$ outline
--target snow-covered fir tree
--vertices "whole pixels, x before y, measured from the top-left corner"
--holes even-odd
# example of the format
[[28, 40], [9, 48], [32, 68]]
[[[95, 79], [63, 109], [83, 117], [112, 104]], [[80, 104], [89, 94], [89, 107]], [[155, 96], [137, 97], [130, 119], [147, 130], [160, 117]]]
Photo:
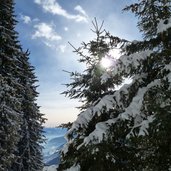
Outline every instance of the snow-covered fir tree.
[[20, 140], [17, 146], [17, 152], [16, 150], [17, 160], [16, 159], [12, 166], [12, 170], [15, 171], [35, 171], [42, 170], [43, 166], [42, 151], [42, 146], [40, 145], [43, 141], [42, 133], [43, 129], [42, 125], [45, 121], [44, 117], [43, 119], [43, 114], [40, 113], [39, 108], [35, 101], [38, 94], [36, 90], [37, 85], [36, 87], [35, 82], [36, 84], [37, 80], [34, 73], [34, 68], [29, 62], [29, 54], [27, 50], [25, 53], [21, 54], [20, 63], [22, 70], [22, 74], [19, 79], [19, 83], [24, 87], [22, 97], [22, 110], [23, 114], [21, 126], [19, 133], [21, 136]]
[[[64, 92], [68, 97], [83, 99], [84, 103], [82, 111], [66, 135], [68, 141], [61, 153], [61, 163], [58, 168], [58, 171], [92, 171], [96, 170], [103, 171], [123, 171], [127, 170], [138, 171], [158, 171], [162, 170], [166, 171], [171, 169], [171, 95], [171, 15], [171, 4], [170, 0], [141, 0], [125, 8], [125, 10], [131, 10], [139, 19], [138, 26], [143, 34], [144, 40], [128, 42], [112, 36], [108, 34], [101, 35], [99, 40], [98, 36], [102, 29], [98, 29], [97, 39], [89, 42], [88, 44], [84, 43], [82, 48], [75, 49], [81, 57], [80, 62], [87, 63], [87, 69], [83, 74], [77, 73], [71, 73], [71, 77], [74, 81], [67, 85], [70, 89]], [[103, 68], [98, 65], [102, 58], [112, 58], [112, 66], [106, 69]], [[111, 52], [114, 47], [121, 48], [121, 53], [120, 58], [116, 59]], [[131, 83], [122, 85], [120, 89], [116, 90], [116, 86], [121, 85], [125, 78], [131, 79]], [[95, 94], [94, 98], [88, 98], [86, 93]], [[93, 90], [90, 85], [97, 85]], [[83, 54], [83, 50], [87, 50], [88, 53]], [[102, 44], [98, 41], [102, 39]]]
[[[130, 53], [134, 53], [145, 50], [149, 50], [151, 51], [147, 58], [142, 61], [140, 73], [146, 74], [145, 79], [142, 80], [147, 84], [148, 84], [143, 98], [141, 111], [145, 118], [151, 118], [152, 120], [147, 122], [143, 121], [144, 126], [149, 129], [145, 130], [146, 136], [137, 138], [135, 138], [137, 145], [140, 149], [138, 155], [142, 156], [140, 162], [143, 163], [143, 168], [146, 168], [146, 170], [168, 170], [171, 166], [171, 133], [170, 135], [171, 127], [170, 125], [171, 121], [171, 96], [170, 98], [171, 90], [171, 62], [171, 19], [171, 0], [155, 0], [149, 1], [145, 0], [135, 4], [133, 4], [125, 8], [125, 10], [130, 10], [138, 16], [139, 18], [138, 26], [143, 33], [145, 40], [134, 43], [127, 47], [127, 51]], [[151, 123], [147, 124], [150, 121]]]
[[43, 141], [42, 134], [42, 124], [44, 121], [43, 115], [39, 112], [39, 108], [36, 103], [36, 98], [38, 94], [36, 91], [36, 84], [35, 86], [36, 78], [34, 75], [34, 69], [28, 61], [28, 53], [24, 53], [18, 40], [18, 34], [15, 30], [16, 22], [14, 12], [14, 1], [12, 0], [0, 1], [0, 171], [26, 171], [37, 171], [42, 169], [42, 160], [41, 147], [40, 143]]
[[21, 98], [20, 94], [22, 86], [19, 83], [15, 75], [19, 75], [20, 69], [18, 65], [18, 61], [17, 58], [20, 53], [21, 49], [19, 44], [17, 40], [17, 34], [14, 30], [14, 26], [16, 23], [15, 18], [14, 20], [13, 2], [9, 0], [5, 1], [1, 1], [0, 6], [0, 157], [0, 171], [6, 171], [11, 164], [15, 157], [14, 152], [16, 148], [17, 143], [20, 138], [20, 136], [18, 133], [22, 115], [21, 108]]

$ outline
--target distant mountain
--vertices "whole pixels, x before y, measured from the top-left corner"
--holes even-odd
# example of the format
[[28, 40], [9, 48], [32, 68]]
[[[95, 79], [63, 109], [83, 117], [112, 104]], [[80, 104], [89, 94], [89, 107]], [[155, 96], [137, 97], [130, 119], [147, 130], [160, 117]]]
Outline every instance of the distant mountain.
[[62, 128], [44, 128], [44, 134], [45, 136], [48, 140], [53, 138], [58, 137], [64, 136], [67, 130], [68, 129]]
[[44, 161], [45, 165], [49, 166], [51, 165], [55, 165], [59, 164], [60, 160], [59, 155], [59, 153], [63, 146], [66, 142], [65, 137], [64, 139], [65, 132], [66, 134], [67, 129], [57, 128], [44, 128], [44, 134], [47, 140], [46, 139], [46, 143], [42, 146], [44, 146], [43, 153], [44, 157]]
[[59, 145], [64, 143], [65, 142], [67, 141], [65, 140], [64, 136], [60, 136], [62, 137], [57, 137], [52, 139], [48, 141], [48, 145], [55, 146], [56, 146], [56, 143]]

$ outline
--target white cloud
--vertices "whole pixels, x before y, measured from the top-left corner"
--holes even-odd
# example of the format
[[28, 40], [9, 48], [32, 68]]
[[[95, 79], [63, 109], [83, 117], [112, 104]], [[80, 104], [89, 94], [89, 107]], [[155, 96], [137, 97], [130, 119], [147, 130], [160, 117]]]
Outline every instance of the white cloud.
[[21, 13], [20, 17], [22, 21], [23, 20], [24, 23], [27, 24], [31, 23], [31, 18], [28, 16], [22, 15]]
[[68, 27], [64, 27], [64, 30], [67, 31], [69, 30]]
[[55, 48], [54, 44], [53, 44], [50, 42], [46, 40], [42, 42], [46, 45], [46, 46], [51, 48], [54, 49]]
[[62, 39], [62, 37], [56, 33], [52, 26], [46, 23], [39, 23], [38, 25], [37, 23], [34, 27], [36, 30], [34, 34], [32, 35], [32, 39], [41, 38], [43, 38], [47, 41], [57, 41]]
[[38, 22], [41, 21], [37, 18], [35, 18], [31, 21], [36, 22]]
[[62, 53], [64, 53], [66, 49], [66, 45], [60, 45], [59, 48]]
[[43, 9], [47, 12], [49, 12], [55, 15], [59, 15], [65, 17], [65, 18], [75, 20], [77, 22], [88, 22], [88, 20], [87, 15], [84, 14], [86, 14], [84, 10], [83, 10], [81, 6], [77, 6], [76, 5], [75, 10], [79, 11], [80, 14], [74, 15], [69, 13], [59, 5], [60, 4], [55, 1], [57, 0], [34, 0], [35, 3], [42, 6]]
[[85, 16], [87, 16], [88, 18], [88, 16], [83, 8], [79, 5], [77, 5], [74, 9], [79, 12]]

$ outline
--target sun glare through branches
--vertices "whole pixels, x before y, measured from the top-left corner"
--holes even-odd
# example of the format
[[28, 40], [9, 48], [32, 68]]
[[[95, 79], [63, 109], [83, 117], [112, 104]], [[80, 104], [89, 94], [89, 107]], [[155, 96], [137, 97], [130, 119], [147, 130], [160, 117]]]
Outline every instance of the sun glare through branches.
[[117, 59], [119, 58], [121, 54], [120, 55], [120, 50], [118, 49], [114, 49], [108, 52], [110, 53], [107, 54], [102, 58], [100, 63], [102, 67], [107, 68], [105, 69], [111, 68], [115, 64]]

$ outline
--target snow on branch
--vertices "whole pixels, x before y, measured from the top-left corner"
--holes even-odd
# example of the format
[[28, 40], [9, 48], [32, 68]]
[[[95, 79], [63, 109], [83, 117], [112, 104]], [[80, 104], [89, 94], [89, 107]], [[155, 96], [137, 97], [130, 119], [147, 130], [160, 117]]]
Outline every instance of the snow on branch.
[[126, 55], [121, 56], [116, 62], [115, 66], [113, 66], [113, 68], [112, 73], [113, 77], [117, 75], [129, 75], [132, 69], [133, 67], [133, 69], [137, 69], [138, 67], [142, 65], [141, 62], [143, 60], [147, 59], [147, 57], [149, 57], [153, 52], [149, 50], [145, 50], [147, 51], [144, 51], [137, 53], [132, 54], [128, 56]]
[[[124, 77], [132, 76], [138, 73], [134, 73], [140, 70], [137, 68], [141, 68], [142, 64], [142, 62], [148, 58], [153, 52], [154, 51], [149, 50], [143, 51], [142, 51], [138, 53], [134, 53], [130, 55], [123, 55], [119, 57], [121, 58], [116, 59], [112, 66], [109, 68], [112, 70], [104, 72], [101, 77], [101, 81], [102, 83], [107, 82], [108, 79], [113, 78], [114, 78], [115, 85], [120, 86], [124, 79]], [[119, 77], [123, 78], [122, 79], [118, 81], [118, 76]], [[115, 79], [116, 77], [117, 79]]]
[[78, 165], [74, 166], [76, 165], [73, 166], [68, 169], [64, 170], [65, 171], [80, 171], [80, 165]]
[[171, 87], [171, 61], [169, 64], [165, 65], [165, 66], [162, 70], [162, 72], [167, 71], [169, 71], [169, 73], [167, 77], [165, 78], [167, 78], [169, 83], [170, 83], [170, 89]]
[[171, 28], [171, 16], [170, 18], [163, 20], [163, 19], [159, 21], [157, 28], [157, 33], [161, 33], [165, 31], [170, 28]]
[[[68, 141], [68, 142], [72, 141], [71, 139], [72, 135], [77, 129], [78, 131], [80, 127], [87, 127], [88, 125], [88, 124], [96, 114], [99, 116], [102, 114], [102, 111], [105, 106], [105, 110], [106, 114], [111, 109], [117, 109], [118, 107], [121, 109], [125, 108], [124, 107], [124, 105], [121, 99], [122, 98], [121, 95], [122, 93], [127, 94], [128, 94], [128, 89], [135, 83], [134, 80], [131, 84], [127, 84], [123, 85], [120, 89], [116, 91], [111, 95], [106, 95], [97, 102], [93, 104], [95, 105], [89, 108], [83, 112], [81, 112], [77, 119], [73, 124], [71, 128], [67, 133], [65, 136], [65, 137]], [[136, 78], [136, 80], [140, 79], [141, 78]]]
[[94, 144], [100, 143], [103, 139], [106, 134], [108, 129], [109, 129], [110, 125], [115, 124], [118, 120], [118, 118], [113, 118], [115, 119], [110, 119], [104, 122], [100, 122], [96, 124], [95, 129], [92, 133], [89, 134], [89, 136], [85, 137], [83, 143], [80, 145], [79, 145], [77, 149], [78, 149], [83, 145], [87, 145], [91, 143]]
[[[77, 148], [79, 148], [83, 145], [87, 145], [91, 143], [96, 144], [101, 142], [102, 141], [111, 125], [117, 123], [117, 121], [122, 120], [132, 120], [130, 119], [135, 118], [134, 121], [134, 126], [132, 129], [132, 130], [138, 126], [140, 129], [139, 135], [144, 135], [144, 133], [147, 133], [147, 129], [150, 123], [154, 120], [154, 116], [150, 116], [145, 119], [143, 119], [143, 116], [141, 112], [142, 104], [145, 93], [151, 88], [160, 84], [161, 81], [157, 79], [149, 84], [145, 87], [139, 89], [136, 96], [135, 96], [130, 104], [125, 110], [126, 111], [120, 114], [119, 114], [117, 118], [110, 119], [104, 122], [97, 123], [96, 126], [95, 130], [86, 137], [85, 136], [83, 143]], [[131, 134], [132, 131], [130, 133]]]

